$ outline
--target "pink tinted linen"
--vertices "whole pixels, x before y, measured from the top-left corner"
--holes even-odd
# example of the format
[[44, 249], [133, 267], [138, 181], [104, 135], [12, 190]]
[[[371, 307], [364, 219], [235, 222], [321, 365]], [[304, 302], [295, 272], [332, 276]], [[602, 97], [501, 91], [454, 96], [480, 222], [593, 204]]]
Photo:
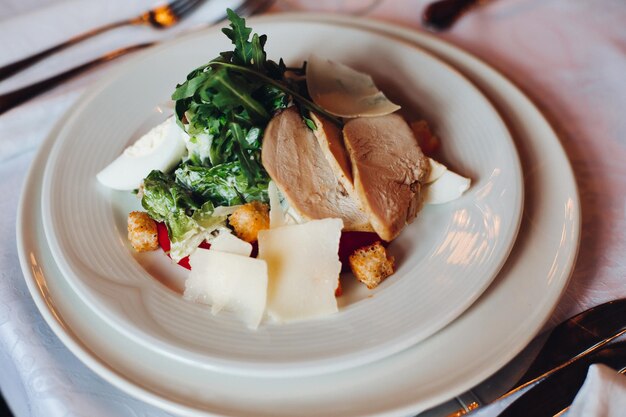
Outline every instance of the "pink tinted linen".
[[[452, 29], [440, 36], [471, 52], [499, 70], [523, 89], [544, 112], [560, 134], [563, 146], [573, 166], [581, 198], [582, 214], [582, 237], [579, 255], [572, 279], [549, 324], [553, 325], [591, 306], [626, 295], [626, 116], [626, 3], [622, 0], [493, 0], [463, 16]], [[382, 2], [369, 16], [419, 29], [420, 14], [427, 1], [418, 2], [397, 0]]]
[[[546, 328], [591, 306], [626, 295], [626, 116], [626, 2], [622, 0], [493, 0], [467, 14], [450, 31], [438, 35], [466, 49], [498, 69], [523, 89], [548, 116], [561, 135], [563, 146], [572, 163], [581, 196], [583, 223], [580, 253], [570, 284]], [[5, 239], [0, 242], [0, 360], [0, 384], [18, 417], [29, 415], [49, 417], [73, 415], [108, 416], [170, 415], [130, 397], [111, 386], [82, 365], [52, 334], [29, 298], [18, 264], [14, 236], [17, 201], [23, 176], [38, 146], [65, 110], [69, 108], [88, 85], [116, 64], [112, 63], [0, 117], [0, 189], [4, 197], [0, 202], [0, 230]], [[18, 57], [28, 47], [42, 47], [35, 31], [19, 34], [20, 18], [29, 13], [44, 15], [43, 8], [62, 8], [72, 4], [99, 9], [105, 17], [122, 12], [124, 0], [9, 0], [0, 13], [0, 62]], [[427, 0], [326, 0], [322, 2], [299, 0], [279, 0], [271, 12], [298, 9], [319, 11], [321, 6], [338, 13], [354, 10], [369, 17], [421, 30], [420, 17]], [[72, 62], [93, 53], [121, 46], [120, 42], [142, 41], [146, 35], [130, 29], [95, 40], [97, 47], [86, 51], [78, 50], [59, 57], [57, 61]], [[47, 74], [48, 67], [43, 73], [32, 70], [26, 76]], [[11, 83], [0, 86], [0, 91], [6, 91]], [[145, 6], [155, 1], [141, 0]], [[99, 23], [84, 21], [87, 26]], [[59, 32], [67, 28], [54, 26]]]

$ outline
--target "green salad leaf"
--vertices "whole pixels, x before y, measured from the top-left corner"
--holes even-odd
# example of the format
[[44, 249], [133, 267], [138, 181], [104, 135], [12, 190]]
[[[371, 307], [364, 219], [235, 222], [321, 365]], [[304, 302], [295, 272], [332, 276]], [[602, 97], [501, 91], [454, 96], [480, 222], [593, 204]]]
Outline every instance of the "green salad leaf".
[[142, 205], [153, 220], [165, 223], [171, 243], [170, 256], [174, 261], [178, 261], [190, 253], [217, 228], [224, 227], [227, 215], [223, 212], [215, 216], [216, 208], [210, 199], [201, 204], [197, 203], [191, 191], [176, 182], [174, 177], [154, 169], [144, 180]]
[[256, 180], [254, 185], [250, 185], [249, 180], [243, 172], [239, 163], [229, 162], [212, 167], [197, 166], [187, 163], [182, 164], [175, 172], [176, 180], [190, 190], [196, 198], [205, 201], [210, 201], [217, 206], [229, 206], [243, 204], [248, 201], [258, 200], [267, 201], [267, 190], [268, 180], [260, 175]]
[[[176, 102], [175, 106], [178, 123], [190, 134], [187, 162], [192, 165], [210, 168], [228, 163], [232, 172], [232, 164], [238, 164], [237, 173], [245, 175], [247, 187], [258, 187], [268, 183], [269, 178], [260, 161], [261, 138], [265, 127], [275, 112], [290, 105], [290, 99], [287, 93], [273, 85], [268, 85], [263, 79], [223, 67], [213, 67], [214, 63], [219, 62], [241, 66], [278, 82], [283, 78], [286, 67], [266, 59], [264, 48], [267, 37], [252, 34], [252, 29], [246, 26], [245, 20], [232, 11], [227, 10], [230, 26], [222, 30], [235, 46], [233, 51], [224, 52], [212, 61], [192, 71], [184, 82], [177, 87], [172, 96]], [[256, 196], [266, 201], [266, 193], [249, 193], [239, 190], [241, 195]]]
[[171, 242], [170, 256], [177, 260], [189, 254], [213, 229], [225, 225], [226, 215], [233, 211], [227, 208], [256, 200], [268, 203], [268, 186], [270, 179], [261, 162], [262, 139], [265, 128], [275, 113], [292, 105], [296, 105], [308, 127], [314, 130], [315, 126], [309, 116], [309, 111], [315, 111], [338, 123], [337, 119], [313, 103], [308, 96], [305, 81], [306, 64], [299, 68], [288, 68], [282, 60], [276, 61], [268, 60], [264, 48], [268, 37], [252, 33], [245, 20], [229, 9], [227, 13], [230, 25], [222, 31], [232, 42], [234, 50], [224, 52], [206, 64], [190, 72], [183, 83], [177, 85], [171, 97], [175, 102], [175, 115], [178, 123], [189, 135], [186, 145], [187, 155], [174, 171], [167, 173], [153, 170], [144, 181], [142, 204], [152, 218], [166, 224]]
[[156, 221], [165, 222], [173, 215], [179, 213], [190, 213], [202, 206], [193, 200], [191, 192], [182, 186], [178, 184], [168, 175], [158, 170], [154, 170], [144, 179], [143, 186], [143, 190], [142, 205], [146, 210], [152, 219]]
[[245, 19], [241, 18], [234, 11], [227, 9], [227, 16], [231, 23], [231, 27], [222, 29], [222, 32], [232, 41], [235, 46], [232, 61], [242, 65], [254, 67], [257, 71], [264, 71], [266, 60], [266, 54], [264, 50], [264, 45], [267, 38], [265, 35], [259, 36], [258, 34], [254, 34], [251, 41], [249, 39], [252, 32], [252, 29], [245, 26]]
[[260, 139], [268, 122], [276, 112], [293, 104], [298, 106], [306, 124], [314, 130], [315, 126], [308, 116], [308, 111], [315, 111], [338, 123], [337, 119], [310, 101], [304, 82], [305, 66], [298, 68], [288, 68], [281, 59], [278, 63], [267, 59], [264, 48], [267, 36], [252, 33], [252, 29], [246, 26], [245, 20], [229, 9], [227, 13], [231, 26], [222, 30], [232, 42], [235, 50], [221, 53], [219, 57], [189, 73], [185, 82], [177, 86], [171, 98], [176, 101], [175, 108], [178, 122], [190, 135], [188, 160], [196, 165], [213, 166], [228, 162], [236, 162], [241, 165], [241, 170], [248, 179], [249, 186], [254, 186], [257, 181], [267, 177], [259, 158], [260, 140], [250, 142], [241, 139], [249, 137], [251, 130]]

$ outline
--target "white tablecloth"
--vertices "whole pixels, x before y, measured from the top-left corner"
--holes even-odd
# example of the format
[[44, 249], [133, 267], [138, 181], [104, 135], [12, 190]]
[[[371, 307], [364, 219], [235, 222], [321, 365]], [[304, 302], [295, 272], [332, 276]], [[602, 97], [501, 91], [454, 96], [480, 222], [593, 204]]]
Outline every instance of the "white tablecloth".
[[[450, 31], [441, 36], [475, 54], [500, 70], [522, 88], [545, 112], [561, 134], [564, 147], [573, 165], [581, 196], [583, 218], [582, 241], [579, 258], [571, 282], [548, 327], [588, 307], [626, 295], [626, 124], [626, 3], [622, 0], [499, 0], [487, 4], [467, 15]], [[91, 372], [62, 345], [43, 321], [29, 295], [18, 264], [15, 233], [17, 203], [26, 171], [38, 146], [58, 119], [93, 81], [117, 63], [111, 63], [70, 82], [0, 117], [0, 285], [0, 388], [18, 417], [95, 416], [163, 416], [170, 415], [125, 395]], [[0, 66], [95, 25], [133, 15], [158, 2], [147, 0], [129, 2], [122, 0], [4, 0], [0, 13]], [[156, 32], [146, 28], [121, 28], [63, 53], [13, 79], [0, 83], [2, 92], [127, 44], [170, 36], [193, 27], [220, 13], [229, 2], [225, 0], [211, 0], [200, 11], [171, 32]], [[372, 3], [368, 16], [422, 30], [419, 16], [427, 1], [383, 0]], [[310, 1], [279, 1], [271, 11], [314, 7]], [[324, 1], [315, 7], [350, 9], [351, 1]], [[480, 415], [496, 415], [495, 409], [485, 409]]]

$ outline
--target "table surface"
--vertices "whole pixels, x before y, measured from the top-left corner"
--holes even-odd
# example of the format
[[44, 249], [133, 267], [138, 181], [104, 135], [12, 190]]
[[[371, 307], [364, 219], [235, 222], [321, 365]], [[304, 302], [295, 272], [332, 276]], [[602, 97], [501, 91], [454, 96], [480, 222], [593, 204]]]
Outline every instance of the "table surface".
[[[626, 295], [626, 163], [626, 75], [626, 3], [622, 0], [499, 0], [489, 2], [466, 15], [449, 31], [439, 36], [478, 56], [499, 70], [525, 91], [542, 110], [557, 129], [574, 170], [582, 204], [582, 238], [579, 256], [569, 286], [549, 321], [547, 328], [591, 306]], [[163, 416], [170, 415], [129, 397], [114, 388], [87, 369], [62, 345], [43, 321], [29, 295], [18, 263], [15, 233], [17, 204], [25, 173], [39, 145], [59, 118], [94, 80], [112, 68], [114, 63], [78, 78], [0, 117], [0, 214], [0, 306], [0, 387], [17, 417], [78, 415], [101, 416]], [[85, 29], [96, 23], [133, 14], [156, 2], [145, 0], [136, 2], [83, 0], [5, 0], [0, 11], [0, 65], [21, 57], [28, 51]], [[420, 16], [427, 0], [331, 1], [309, 2], [292, 0], [277, 2], [269, 12], [322, 8], [342, 13], [363, 13], [370, 17], [423, 31]], [[127, 29], [98, 39], [83, 48], [50, 60], [46, 69], [34, 68], [18, 78], [0, 84], [2, 92], [82, 58], [118, 47], [132, 34], [134, 41], [155, 38], [154, 34]], [[46, 18], [71, 5], [74, 15], [62, 21]], [[363, 3], [372, 5], [364, 10]]]

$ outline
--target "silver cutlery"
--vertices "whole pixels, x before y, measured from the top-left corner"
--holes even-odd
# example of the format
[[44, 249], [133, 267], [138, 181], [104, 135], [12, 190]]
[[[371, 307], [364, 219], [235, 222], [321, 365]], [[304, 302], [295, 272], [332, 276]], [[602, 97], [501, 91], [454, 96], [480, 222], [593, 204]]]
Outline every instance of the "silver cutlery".
[[[0, 95], [0, 115], [39, 95], [53, 88], [77, 75], [82, 73], [99, 65], [136, 51], [155, 45], [160, 42], [151, 42], [134, 45], [113, 51], [95, 59], [48, 78]], [[244, 2], [234, 11], [241, 16], [249, 16], [264, 11], [272, 4], [274, 0], [249, 0]], [[226, 16], [225, 12], [223, 16], [208, 24], [208, 26], [223, 20]]]
[[92, 30], [83, 34], [74, 37], [62, 43], [0, 68], [0, 81], [5, 79], [31, 66], [49, 56], [53, 54], [94, 36], [116, 28], [132, 25], [146, 26], [150, 26], [157, 29], [163, 29], [171, 27], [175, 25], [192, 12], [207, 0], [174, 0], [171, 3], [159, 6], [145, 12], [140, 15], [133, 18], [109, 24]]
[[586, 356], [579, 361], [558, 371], [524, 393], [507, 407], [498, 417], [523, 417], [527, 416], [542, 417], [552, 417], [563, 413], [571, 404], [586, 379], [589, 366], [593, 364], [604, 364], [621, 373], [626, 372], [626, 342], [617, 342]]
[[437, 31], [440, 31], [448, 29], [457, 21], [460, 16], [475, 5], [486, 2], [483, 0], [438, 0], [429, 4], [425, 9], [422, 15], [422, 23], [429, 29]]
[[75, 76], [99, 65], [135, 51], [146, 48], [156, 43], [144, 43], [116, 50], [93, 60], [48, 78], [7, 93], [0, 94], [0, 115], [47, 91], [57, 86], [67, 80]]
[[[539, 353], [525, 372], [507, 392], [497, 398], [485, 401], [473, 390], [455, 399], [463, 408], [452, 413], [447, 417], [456, 417], [468, 414], [482, 406], [508, 397], [517, 392], [560, 371], [591, 355], [612, 341], [626, 333], [626, 299], [618, 299], [597, 306], [580, 313], [561, 323], [551, 331]], [[486, 380], [484, 384], [490, 384], [490, 380]]]

